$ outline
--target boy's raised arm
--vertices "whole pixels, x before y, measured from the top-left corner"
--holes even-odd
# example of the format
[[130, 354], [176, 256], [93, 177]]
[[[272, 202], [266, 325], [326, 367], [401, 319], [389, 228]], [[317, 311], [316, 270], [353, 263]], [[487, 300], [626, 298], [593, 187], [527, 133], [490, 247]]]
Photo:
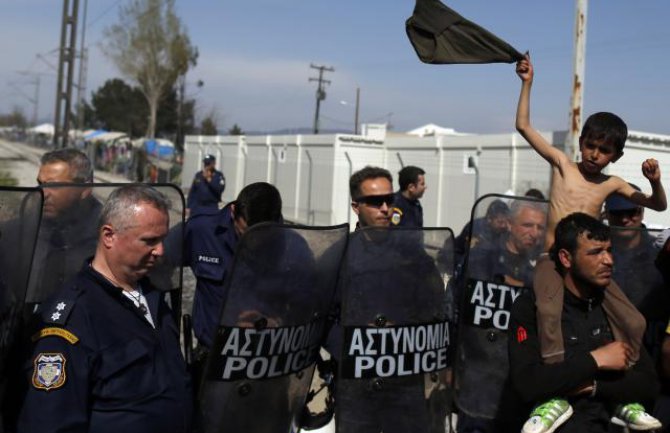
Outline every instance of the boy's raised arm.
[[667, 201], [665, 192], [661, 180], [661, 176], [660, 167], [656, 159], [651, 158], [646, 160], [642, 164], [642, 171], [644, 176], [649, 180], [652, 191], [652, 195], [647, 195], [634, 189], [626, 181], [621, 181], [621, 184], [617, 192], [635, 203], [660, 212], [666, 210], [667, 206]]
[[530, 122], [530, 95], [534, 72], [528, 53], [525, 58], [517, 62], [516, 68], [516, 72], [522, 81], [521, 90], [517, 108], [516, 119], [516, 129], [536, 151], [541, 156], [551, 164], [560, 167], [563, 161], [569, 162], [567, 156], [562, 152], [547, 142], [538, 131], [533, 128]]

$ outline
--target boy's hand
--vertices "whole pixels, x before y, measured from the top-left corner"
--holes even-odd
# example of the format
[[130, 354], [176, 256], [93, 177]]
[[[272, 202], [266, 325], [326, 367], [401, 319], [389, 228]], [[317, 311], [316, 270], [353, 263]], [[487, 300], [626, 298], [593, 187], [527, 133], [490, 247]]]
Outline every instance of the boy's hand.
[[642, 172], [645, 177], [651, 182], [656, 182], [660, 181], [661, 176], [660, 169], [658, 162], [656, 159], [651, 158], [646, 160], [642, 164]]
[[532, 81], [534, 73], [533, 72], [533, 67], [530, 61], [530, 57], [528, 53], [526, 53], [524, 59], [518, 61], [516, 67], [516, 72], [517, 74], [523, 82]]
[[615, 341], [600, 347], [590, 353], [596, 362], [598, 369], [603, 370], [616, 370], [620, 371], [628, 369], [632, 365], [631, 361], [632, 353], [631, 349], [627, 344], [620, 341]]

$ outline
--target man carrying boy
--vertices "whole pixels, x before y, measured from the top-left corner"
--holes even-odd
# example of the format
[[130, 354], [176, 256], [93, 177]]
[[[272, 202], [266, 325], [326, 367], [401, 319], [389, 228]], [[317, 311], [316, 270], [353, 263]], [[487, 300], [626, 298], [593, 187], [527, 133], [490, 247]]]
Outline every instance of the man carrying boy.
[[[625, 123], [615, 114], [602, 112], [591, 115], [584, 124], [579, 138], [581, 157], [579, 164], [571, 161], [568, 156], [550, 144], [530, 124], [530, 94], [533, 78], [533, 68], [529, 57], [527, 57], [517, 63], [516, 70], [522, 82], [516, 117], [516, 127], [519, 132], [540, 155], [552, 165], [552, 176], [549, 209], [544, 251], [548, 251], [554, 243], [554, 231], [558, 222], [567, 215], [578, 211], [597, 218], [607, 197], [616, 193], [637, 204], [659, 211], [665, 210], [667, 206], [666, 197], [660, 178], [660, 169], [656, 159], [648, 159], [642, 163], [642, 173], [650, 182], [652, 194], [648, 195], [636, 190], [621, 178], [603, 174], [602, 170], [611, 162], [616, 162], [623, 154], [623, 149], [628, 133]], [[542, 359], [546, 363], [562, 362], [564, 358], [564, 348], [561, 322], [564, 288], [562, 280], [554, 265], [547, 255], [542, 255], [535, 268], [534, 287], [536, 298], [538, 335]], [[624, 342], [631, 347], [631, 362], [637, 362], [645, 326], [644, 318], [634, 307], [613, 280], [607, 287], [602, 304], [610, 323], [615, 340]]]

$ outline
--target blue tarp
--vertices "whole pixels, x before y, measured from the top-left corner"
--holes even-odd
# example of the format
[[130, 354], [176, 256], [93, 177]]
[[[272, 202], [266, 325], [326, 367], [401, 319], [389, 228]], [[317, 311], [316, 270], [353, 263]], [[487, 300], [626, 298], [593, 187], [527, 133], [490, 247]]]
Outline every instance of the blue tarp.
[[170, 159], [174, 156], [175, 150], [173, 143], [155, 140], [144, 140], [144, 146], [147, 154], [161, 159]]

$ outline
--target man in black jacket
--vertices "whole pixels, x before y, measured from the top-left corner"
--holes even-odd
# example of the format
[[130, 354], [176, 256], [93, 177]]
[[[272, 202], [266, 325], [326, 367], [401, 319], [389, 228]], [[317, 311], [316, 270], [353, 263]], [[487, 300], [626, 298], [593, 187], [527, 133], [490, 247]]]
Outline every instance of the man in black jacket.
[[602, 305], [603, 295], [611, 280], [613, 267], [609, 229], [594, 218], [581, 213], [574, 213], [563, 219], [556, 227], [555, 243], [550, 254], [563, 276], [565, 291], [561, 323], [566, 351], [564, 361], [556, 364], [544, 364], [541, 359], [534, 299], [530, 291], [520, 297], [512, 308], [509, 345], [511, 384], [525, 403], [536, 404], [555, 398], [567, 400], [575, 411], [571, 417], [567, 407], [557, 407], [547, 421], [547, 413], [536, 413], [535, 423], [552, 424], [558, 417], [560, 422], [565, 421], [559, 432], [607, 432], [611, 421], [635, 429], [650, 419], [641, 406], [630, 402], [652, 402], [658, 394], [659, 385], [653, 365], [646, 350], [640, 350], [640, 360], [632, 362], [630, 346], [623, 342], [614, 340], [608, 315]]

